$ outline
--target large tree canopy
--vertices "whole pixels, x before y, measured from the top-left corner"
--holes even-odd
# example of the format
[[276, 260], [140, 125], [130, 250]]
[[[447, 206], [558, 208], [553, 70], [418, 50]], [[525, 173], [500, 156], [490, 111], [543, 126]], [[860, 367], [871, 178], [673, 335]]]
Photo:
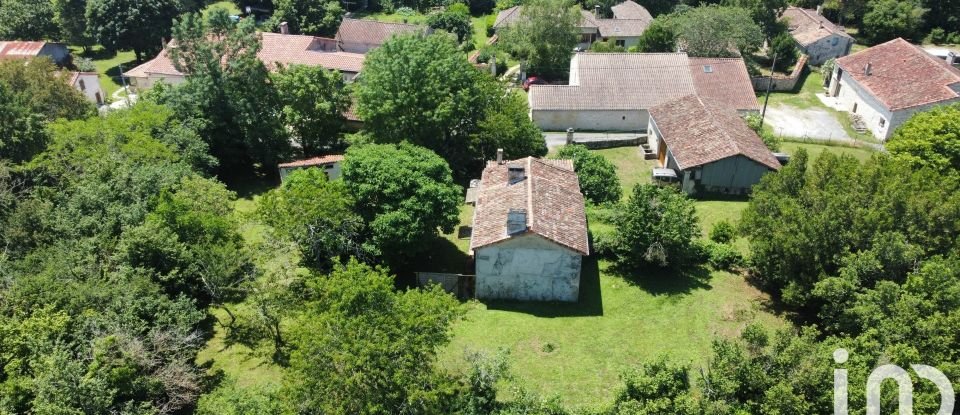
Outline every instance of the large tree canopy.
[[897, 157], [904, 160], [917, 167], [929, 166], [942, 171], [949, 169], [960, 172], [960, 103], [954, 105], [936, 108], [932, 110], [916, 114], [898, 128], [886, 145], [889, 152]]
[[521, 13], [523, 17], [500, 32], [500, 43], [506, 46], [512, 54], [527, 61], [529, 73], [545, 77], [559, 79], [566, 78], [573, 49], [577, 45], [580, 35], [578, 27], [582, 18], [579, 6], [567, 0], [532, 0], [525, 3]]
[[299, 149], [304, 157], [310, 157], [341, 149], [340, 134], [345, 122], [343, 114], [348, 110], [352, 103], [341, 73], [318, 66], [292, 65], [294, 66], [280, 68], [271, 78], [280, 98], [284, 123], [288, 126], [292, 139], [299, 145]]
[[752, 19], [749, 10], [737, 7], [727, 7], [715, 5], [702, 5], [684, 11], [672, 19], [673, 27], [677, 37], [677, 44], [691, 56], [704, 57], [733, 57], [741, 55], [748, 55], [759, 49], [762, 45], [764, 37], [760, 27]]
[[871, 43], [875, 44], [884, 42], [899, 37], [910, 39], [918, 39], [927, 10], [922, 8], [918, 3], [912, 0], [870, 0], [867, 4], [867, 10], [862, 22], [861, 29]]
[[88, 28], [90, 32], [99, 43], [111, 50], [130, 49], [134, 51], [138, 62], [142, 61], [160, 50], [164, 40], [170, 36], [170, 29], [175, 17], [188, 10], [183, 7], [184, 3], [177, 0], [88, 0], [86, 14]]
[[581, 190], [587, 200], [597, 204], [606, 203], [616, 203], [620, 201], [622, 193], [619, 179], [616, 174], [616, 166], [600, 154], [592, 152], [582, 145], [567, 145], [560, 147], [552, 158], [573, 160], [576, 173], [578, 177]]
[[0, 39], [9, 40], [36, 40], [55, 39], [59, 37], [59, 30], [54, 20], [54, 8], [50, 0], [8, 0], [0, 2]]
[[339, 1], [321, 0], [276, 0], [276, 8], [271, 20], [275, 25], [286, 21], [292, 33], [328, 37], [332, 37], [337, 31], [345, 11]]

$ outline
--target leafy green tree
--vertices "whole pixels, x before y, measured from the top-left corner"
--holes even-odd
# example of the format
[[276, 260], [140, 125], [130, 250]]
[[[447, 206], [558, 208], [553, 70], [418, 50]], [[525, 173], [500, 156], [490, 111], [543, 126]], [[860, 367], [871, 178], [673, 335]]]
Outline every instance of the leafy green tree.
[[532, 0], [524, 4], [521, 19], [499, 33], [501, 44], [506, 45], [510, 53], [527, 61], [527, 72], [548, 78], [564, 78], [568, 72], [572, 51], [579, 41], [580, 34], [577, 28], [582, 16], [578, 6], [566, 0]]
[[867, 10], [864, 16], [861, 28], [871, 43], [878, 44], [899, 37], [914, 39], [918, 37], [927, 11], [914, 1], [908, 0], [870, 0], [867, 4]]
[[552, 157], [558, 159], [568, 159], [573, 160], [575, 170], [579, 179], [580, 187], [586, 199], [596, 204], [615, 203], [620, 201], [622, 194], [619, 178], [616, 173], [616, 166], [600, 154], [592, 152], [582, 145], [574, 144], [560, 147]]
[[715, 5], [702, 5], [686, 11], [673, 18], [673, 28], [677, 36], [677, 44], [691, 56], [704, 57], [731, 57], [741, 55], [746, 56], [759, 49], [763, 42], [764, 36], [759, 26], [751, 19], [749, 10], [737, 7], [727, 7]]
[[398, 145], [389, 144], [352, 147], [348, 150], [342, 168], [344, 183], [355, 201], [356, 210], [369, 228], [373, 247], [384, 258], [391, 262], [408, 259], [427, 248], [425, 242], [437, 236], [439, 230], [445, 233], [452, 232], [459, 221], [459, 208], [462, 189], [453, 182], [450, 169], [444, 160], [429, 150], [405, 142]]
[[427, 23], [431, 28], [442, 30], [456, 35], [459, 43], [462, 43], [470, 39], [473, 33], [473, 28], [468, 9], [464, 6], [462, 9], [454, 6], [462, 3], [455, 3], [443, 11], [428, 16]]
[[613, 221], [616, 228], [610, 247], [617, 265], [633, 268], [649, 265], [661, 267], [690, 265], [685, 263], [694, 256], [694, 242], [700, 235], [700, 230], [692, 201], [674, 188], [639, 184], [634, 187], [631, 195], [617, 212]]
[[31, 113], [41, 115], [46, 121], [53, 121], [59, 118], [78, 119], [94, 115], [94, 107], [83, 94], [68, 84], [52, 61], [45, 57], [26, 60], [0, 60], [0, 83], [5, 83], [13, 95], [13, 100], [23, 106]]
[[326, 0], [277, 0], [275, 4], [276, 8], [271, 20], [275, 24], [282, 22], [287, 22], [292, 33], [318, 36], [331, 37], [336, 33], [345, 11], [339, 2]]
[[339, 149], [342, 145], [339, 136], [345, 121], [343, 114], [351, 105], [351, 100], [341, 74], [336, 71], [323, 68], [300, 65], [294, 65], [290, 67], [281, 67], [272, 77], [272, 81], [280, 97], [284, 122], [290, 129], [291, 137], [299, 146], [304, 156], [309, 157]]
[[736, 237], [736, 231], [734, 226], [729, 222], [725, 220], [720, 220], [714, 224], [709, 233], [709, 239], [714, 242], [724, 244], [732, 242]]
[[949, 170], [960, 171], [960, 103], [948, 106], [941, 107], [915, 114], [898, 128], [886, 145], [887, 150], [896, 157], [905, 161], [916, 167], [928, 166], [945, 172]]
[[15, 101], [14, 95], [4, 82], [0, 81], [0, 159], [5, 159], [16, 163], [27, 160], [35, 154], [40, 152], [46, 144], [47, 136], [45, 129], [45, 121], [42, 115], [31, 113], [27, 108]]
[[635, 47], [637, 52], [648, 53], [668, 53], [676, 51], [676, 36], [668, 19], [664, 17], [659, 17], [654, 19], [640, 37]]
[[451, 381], [433, 368], [438, 348], [449, 342], [451, 325], [462, 314], [456, 300], [436, 286], [429, 290], [395, 291], [393, 278], [382, 268], [374, 268], [352, 261], [327, 275], [312, 277], [307, 284], [307, 303], [295, 327], [294, 341], [295, 345], [285, 386], [285, 399], [294, 411], [310, 413], [349, 414], [448, 413], [453, 402], [450, 395]]
[[87, 26], [86, 14], [87, 0], [53, 0], [52, 2], [55, 22], [59, 28], [62, 39], [69, 44], [83, 47], [85, 50], [89, 50], [95, 43], [93, 36], [89, 32]]
[[161, 49], [163, 39], [169, 37], [171, 25], [176, 16], [188, 10], [181, 7], [182, 3], [176, 0], [88, 0], [86, 10], [87, 28], [98, 42], [111, 51], [133, 49], [138, 63], [156, 53]]
[[152, 99], [173, 109], [176, 117], [184, 123], [197, 126], [199, 134], [207, 141], [211, 153], [219, 162], [219, 173], [228, 175], [258, 167], [272, 174], [278, 161], [287, 158], [290, 150], [289, 137], [281, 118], [281, 101], [266, 66], [255, 56], [262, 46], [252, 19], [245, 19], [235, 26], [224, 18], [226, 12], [221, 9], [214, 9], [205, 23], [199, 14], [186, 14], [175, 26], [173, 32], [178, 47], [171, 49], [171, 57], [178, 70], [188, 74], [186, 82], [175, 87], [161, 86], [152, 91]]
[[787, 32], [782, 32], [775, 36], [771, 42], [771, 46], [768, 54], [771, 59], [776, 55], [776, 65], [775, 69], [782, 71], [787, 71], [791, 69], [793, 65], [797, 62], [798, 54], [795, 41], [791, 35]]
[[58, 28], [54, 22], [54, 12], [52, 4], [49, 0], [24, 0], [20, 1], [6, 1], [0, 2], [0, 39], [9, 40], [45, 40], [58, 38]]
[[529, 116], [529, 109], [526, 95], [516, 91], [512, 91], [501, 96], [494, 100], [487, 109], [486, 114], [477, 126], [477, 131], [472, 138], [474, 149], [473, 153], [478, 154], [481, 159], [488, 160], [493, 158], [497, 149], [503, 149], [505, 159], [517, 159], [529, 156], [541, 157], [547, 155], [547, 149], [543, 134], [537, 125], [532, 122]]
[[236, 380], [231, 378], [227, 380], [211, 392], [202, 396], [198, 401], [196, 414], [201, 415], [244, 415], [251, 414], [278, 415], [282, 414], [282, 405], [279, 398], [273, 394], [250, 386], [244, 387], [238, 386]]
[[357, 112], [364, 121], [364, 127], [378, 143], [396, 143], [406, 140], [434, 151], [454, 166], [464, 166], [474, 161], [475, 156], [470, 153], [470, 134], [476, 131], [476, 126], [486, 113], [489, 103], [498, 89], [494, 81], [472, 66], [449, 37], [440, 35], [424, 37], [419, 35], [396, 36], [368, 54], [364, 66], [364, 74], [356, 85]]
[[603, 53], [621, 53], [626, 52], [625, 48], [621, 46], [617, 46], [611, 41], [598, 41], [593, 43], [590, 47], [590, 52]]
[[778, 19], [786, 9], [788, 5], [787, 0], [723, 0], [721, 3], [726, 6], [738, 7], [748, 10], [752, 19], [762, 30], [766, 38], [771, 39], [784, 32], [785, 29]]
[[690, 414], [701, 413], [698, 409], [695, 401], [690, 393], [690, 383], [687, 373], [689, 368], [670, 364], [666, 359], [662, 357], [652, 362], [644, 364], [639, 368], [627, 371], [620, 376], [623, 383], [615, 398], [612, 413], [619, 414], [657, 414], [661, 413]]

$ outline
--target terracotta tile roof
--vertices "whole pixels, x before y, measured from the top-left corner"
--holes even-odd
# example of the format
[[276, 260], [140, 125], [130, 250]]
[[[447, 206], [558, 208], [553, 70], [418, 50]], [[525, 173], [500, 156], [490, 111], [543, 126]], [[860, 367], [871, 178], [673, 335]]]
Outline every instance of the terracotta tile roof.
[[[498, 14], [493, 27], [499, 29], [513, 24], [519, 21], [523, 18], [523, 6], [516, 6], [500, 11]], [[591, 12], [580, 9], [581, 17], [580, 28], [598, 28], [598, 19], [595, 18]]]
[[788, 7], [781, 16], [781, 20], [786, 20], [790, 33], [799, 44], [805, 47], [819, 40], [835, 34], [844, 37], [851, 38], [843, 28], [829, 21], [826, 17], [817, 14], [815, 10], [804, 9], [795, 7]]
[[[530, 87], [529, 99], [531, 110], [597, 110], [646, 109], [690, 94], [703, 94], [707, 100], [716, 100], [737, 110], [754, 110], [758, 108], [751, 83], [745, 66], [740, 58], [702, 60], [697, 58], [691, 59], [684, 53], [577, 53], [571, 72], [570, 85], [534, 85]], [[703, 73], [702, 62], [711, 62], [717, 65], [716, 76], [693, 74], [692, 67]]]
[[739, 110], [759, 110], [760, 106], [755, 94], [749, 73], [742, 58], [708, 58], [690, 57], [690, 70], [697, 93], [704, 101], [720, 104], [727, 108]]
[[[257, 55], [271, 71], [276, 68], [276, 63], [280, 63], [285, 65], [298, 64], [313, 66], [319, 66], [344, 72], [358, 73], [362, 68], [365, 55], [331, 50], [335, 45], [335, 40], [310, 36], [277, 34], [264, 32], [261, 36], [262, 47]], [[127, 77], [145, 77], [152, 74], [167, 75], [184, 75], [175, 68], [168, 54], [169, 48], [176, 47], [172, 41], [158, 56], [151, 60], [126, 72]]]
[[[960, 98], [960, 71], [901, 38], [898, 38], [836, 60], [837, 64], [866, 91], [891, 111]], [[863, 73], [868, 62], [871, 66], [870, 75]]]
[[278, 165], [279, 168], [302, 167], [315, 166], [327, 164], [336, 162], [340, 162], [344, 160], [344, 155], [325, 155], [302, 160], [298, 160], [286, 163], [282, 163]]
[[635, 2], [630, 0], [628, 0], [611, 7], [615, 19], [634, 19], [645, 20], [648, 24], [654, 19], [647, 9]]
[[698, 96], [691, 95], [650, 109], [650, 115], [664, 142], [682, 170], [706, 164], [733, 156], [742, 155], [772, 169], [779, 169], [781, 165], [776, 158], [759, 137], [735, 111], [711, 105], [706, 105]]
[[[584, 255], [589, 255], [588, 234], [584, 206], [584, 198], [580, 192], [578, 179], [571, 160], [546, 160], [529, 157], [524, 159], [509, 161], [499, 165], [494, 162], [489, 163], [483, 172], [474, 215], [471, 243], [471, 250], [497, 243], [516, 235], [535, 234]], [[507, 218], [510, 210], [523, 210], [526, 214], [526, 232], [510, 236], [507, 232]], [[523, 167], [526, 178], [514, 184], [510, 184], [508, 170], [510, 166]]]
[[398, 23], [389, 23], [366, 19], [361, 19], [343, 18], [336, 35], [336, 40], [343, 43], [370, 45], [375, 47], [381, 45], [385, 42], [392, 36], [396, 34], [413, 33], [423, 33], [427, 31], [426, 27], [417, 25]]
[[46, 44], [46, 42], [40, 41], [0, 41], [0, 58], [24, 58], [37, 56]]
[[646, 29], [649, 25], [651, 21], [640, 19], [596, 19], [598, 26], [599, 32], [602, 37], [639, 37]]

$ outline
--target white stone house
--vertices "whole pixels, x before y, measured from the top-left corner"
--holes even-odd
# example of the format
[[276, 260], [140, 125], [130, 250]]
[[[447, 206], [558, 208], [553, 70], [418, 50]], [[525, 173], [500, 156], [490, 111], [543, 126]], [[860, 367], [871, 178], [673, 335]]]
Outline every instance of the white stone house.
[[828, 90], [829, 95], [835, 98], [835, 107], [859, 116], [874, 136], [882, 140], [888, 139], [899, 126], [914, 114], [941, 105], [960, 102], [960, 70], [939, 59], [901, 38], [898, 38], [837, 60]]
[[341, 178], [341, 164], [344, 159], [344, 155], [325, 155], [302, 160], [298, 160], [286, 163], [282, 163], [278, 165], [281, 181], [285, 180], [288, 175], [295, 170], [309, 168], [317, 168], [322, 170], [330, 181]]
[[707, 193], [736, 194], [747, 194], [763, 175], [780, 168], [781, 164], [760, 138], [746, 123], [736, 111], [714, 105], [708, 105], [695, 94], [650, 108], [650, 125], [648, 129], [650, 147], [657, 156], [659, 167], [672, 170], [680, 181], [682, 190], [688, 194]]
[[[627, 48], [636, 45], [640, 37], [653, 20], [652, 15], [642, 6], [630, 0], [627, 0], [612, 7], [613, 17], [608, 19], [599, 17], [599, 9], [592, 13], [585, 10], [580, 10], [581, 18], [578, 28], [581, 34], [580, 41], [576, 47], [580, 50], [588, 49], [595, 41], [609, 41], [618, 46]], [[498, 31], [518, 21], [523, 18], [523, 6], [515, 6], [499, 12], [494, 24], [494, 30]]]
[[808, 63], [815, 65], [820, 65], [828, 60], [846, 56], [854, 44], [854, 39], [845, 32], [844, 28], [833, 23], [821, 14], [822, 7], [818, 6], [817, 10], [812, 10], [793, 7], [787, 7], [780, 19], [787, 24], [789, 32], [796, 42], [800, 50], [808, 56]]
[[649, 123], [648, 108], [695, 93], [708, 101], [715, 102], [737, 111], [746, 112], [759, 111], [759, 106], [745, 64], [741, 58], [690, 58], [684, 53], [584, 53], [576, 53], [572, 58], [568, 85], [531, 85], [528, 96], [531, 119], [544, 131], [563, 131], [567, 130], [639, 132], [646, 131]]
[[99, 106], [105, 104], [105, 94], [100, 83], [98, 74], [94, 72], [70, 72], [70, 79], [69, 84], [82, 93], [87, 97], [87, 99]]
[[547, 160], [530, 157], [512, 161], [501, 161], [498, 154], [498, 162], [489, 162], [482, 175], [474, 214], [470, 248], [474, 258], [476, 278], [475, 295], [482, 299], [498, 299], [578, 302], [583, 257], [589, 255], [589, 244], [583, 197], [580, 191], [578, 179], [571, 160]]

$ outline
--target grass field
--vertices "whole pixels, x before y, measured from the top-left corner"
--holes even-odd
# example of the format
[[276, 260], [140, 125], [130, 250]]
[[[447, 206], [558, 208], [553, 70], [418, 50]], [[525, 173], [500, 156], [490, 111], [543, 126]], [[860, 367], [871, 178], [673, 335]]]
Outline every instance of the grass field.
[[99, 75], [101, 87], [109, 98], [113, 93], [122, 88], [120, 76], [120, 67], [117, 65], [122, 65], [123, 71], [128, 71], [137, 65], [134, 53], [131, 51], [121, 51], [114, 54], [107, 51], [100, 46], [94, 46], [90, 52], [85, 54], [81, 47], [70, 47], [71, 53], [75, 56], [90, 58], [93, 62]]
[[808, 166], [813, 163], [816, 158], [824, 152], [830, 152], [836, 154], [844, 154], [852, 156], [861, 161], [869, 159], [875, 152], [866, 148], [860, 148], [837, 146], [832, 146], [820, 144], [796, 142], [792, 141], [784, 141], [781, 146], [781, 151], [791, 154], [802, 148], [806, 150], [808, 154]]

